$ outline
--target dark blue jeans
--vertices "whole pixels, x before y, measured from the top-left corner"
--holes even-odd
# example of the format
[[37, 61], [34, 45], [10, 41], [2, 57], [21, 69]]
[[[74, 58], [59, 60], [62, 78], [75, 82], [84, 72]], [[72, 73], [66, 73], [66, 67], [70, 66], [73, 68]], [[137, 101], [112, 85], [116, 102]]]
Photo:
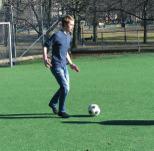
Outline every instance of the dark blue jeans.
[[53, 96], [49, 104], [52, 106], [56, 107], [56, 106], [59, 101], [59, 112], [66, 112], [65, 104], [66, 98], [70, 88], [69, 83], [69, 75], [68, 71], [67, 66], [63, 67], [56, 67], [58, 68], [53, 67], [52, 66], [51, 71], [58, 83], [60, 87], [57, 91]]

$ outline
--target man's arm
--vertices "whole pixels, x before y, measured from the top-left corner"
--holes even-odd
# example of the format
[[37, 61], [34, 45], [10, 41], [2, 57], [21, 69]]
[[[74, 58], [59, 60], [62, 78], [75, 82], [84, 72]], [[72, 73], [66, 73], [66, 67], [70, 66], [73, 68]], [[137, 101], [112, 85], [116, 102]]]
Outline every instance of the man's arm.
[[68, 52], [67, 53], [67, 59], [70, 66], [72, 70], [76, 70], [74, 71], [79, 72], [80, 71], [77, 65], [73, 63]]
[[45, 45], [43, 48], [43, 58], [45, 66], [49, 68], [52, 66], [51, 61], [48, 57], [47, 53], [48, 55], [48, 49]]
[[67, 51], [67, 58], [69, 65], [73, 64], [69, 54]]

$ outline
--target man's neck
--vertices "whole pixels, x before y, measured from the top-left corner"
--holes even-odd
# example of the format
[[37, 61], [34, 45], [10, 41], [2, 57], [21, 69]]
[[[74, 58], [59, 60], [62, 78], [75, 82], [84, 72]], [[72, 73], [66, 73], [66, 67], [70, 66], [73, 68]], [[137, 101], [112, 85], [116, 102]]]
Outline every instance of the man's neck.
[[62, 27], [62, 32], [63, 30], [64, 34], [68, 35], [70, 33], [68, 32], [63, 28]]

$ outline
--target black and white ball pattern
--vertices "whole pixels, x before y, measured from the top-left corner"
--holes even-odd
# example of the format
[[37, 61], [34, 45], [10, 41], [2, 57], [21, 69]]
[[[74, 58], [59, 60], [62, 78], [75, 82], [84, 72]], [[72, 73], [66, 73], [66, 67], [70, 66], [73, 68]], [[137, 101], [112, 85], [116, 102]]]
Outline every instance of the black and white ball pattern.
[[98, 116], [100, 113], [100, 109], [98, 105], [96, 104], [90, 104], [88, 108], [88, 111], [90, 115], [94, 116]]

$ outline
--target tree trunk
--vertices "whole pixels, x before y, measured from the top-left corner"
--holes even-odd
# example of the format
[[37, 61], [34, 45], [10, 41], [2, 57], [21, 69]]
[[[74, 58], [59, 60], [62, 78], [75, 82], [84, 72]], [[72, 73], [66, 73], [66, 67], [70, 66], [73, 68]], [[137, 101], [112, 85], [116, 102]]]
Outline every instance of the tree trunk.
[[47, 10], [48, 8], [47, 15], [47, 28], [49, 28], [51, 23], [51, 7], [52, 1], [50, 0], [48, 2]]
[[77, 48], [77, 44], [78, 40], [77, 35], [78, 35], [77, 30], [78, 32], [78, 17], [75, 11], [74, 16], [75, 22], [73, 34], [73, 41], [72, 46], [73, 48]]
[[93, 2], [94, 6], [94, 10], [93, 15], [94, 13], [93, 20], [93, 42], [97, 42], [97, 25], [96, 12], [96, 1], [94, 0], [94, 4]]
[[144, 32], [144, 37], [143, 42], [146, 43], [147, 43], [147, 8], [148, 0], [146, 0], [144, 3], [143, 16], [144, 21], [143, 19]]
[[143, 38], [144, 43], [147, 43], [147, 21], [148, 20], [144, 19], [144, 40]]

